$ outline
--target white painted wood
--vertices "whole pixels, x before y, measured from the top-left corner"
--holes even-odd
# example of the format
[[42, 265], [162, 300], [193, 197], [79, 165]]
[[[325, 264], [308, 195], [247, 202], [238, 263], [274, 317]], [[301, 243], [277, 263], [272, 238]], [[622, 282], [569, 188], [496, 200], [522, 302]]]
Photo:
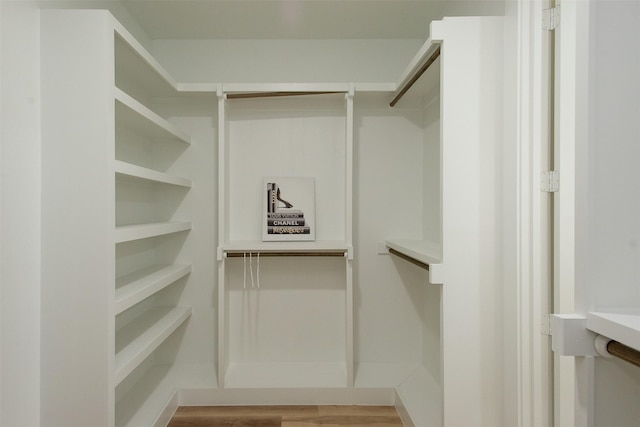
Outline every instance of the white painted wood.
[[153, 170], [121, 161], [115, 160], [114, 163], [114, 171], [118, 174], [142, 179], [155, 182], [185, 187], [191, 187], [191, 180], [189, 179]]
[[116, 101], [116, 122], [118, 126], [124, 126], [149, 136], [164, 138], [174, 138], [185, 143], [190, 143], [190, 136], [179, 129], [174, 125], [161, 117], [132, 97], [118, 88], [114, 88], [114, 93]]
[[223, 87], [224, 93], [239, 93], [282, 92], [340, 92], [349, 93], [349, 85], [344, 83], [224, 83]]
[[640, 310], [635, 310], [634, 312], [622, 313], [590, 312], [587, 315], [586, 327], [592, 331], [640, 351]]
[[115, 234], [115, 243], [120, 243], [164, 235], [189, 230], [191, 229], [191, 222], [159, 222], [161, 223], [156, 223], [133, 225], [129, 225], [116, 227]]
[[175, 80], [126, 28], [114, 19], [115, 38], [114, 45], [114, 59], [116, 66], [116, 74], [115, 78], [116, 86], [128, 85], [127, 79], [135, 80], [135, 85], [142, 85], [145, 92], [150, 94], [163, 95], [175, 94], [177, 89], [177, 84]]
[[116, 315], [129, 308], [148, 297], [163, 289], [191, 272], [191, 265], [170, 265], [168, 266], [155, 266], [136, 271], [119, 278], [116, 280], [115, 303], [115, 313]]
[[377, 363], [357, 362], [355, 369], [355, 376], [354, 387], [359, 388], [390, 388], [395, 389], [401, 384], [415, 371], [418, 366], [417, 364], [391, 363]]
[[157, 365], [149, 368], [137, 382], [134, 387], [119, 400], [116, 407], [115, 422], [115, 426], [120, 427], [135, 427], [143, 425], [167, 425], [160, 422], [165, 410], [168, 406], [167, 403], [176, 392], [176, 388], [174, 384], [174, 379], [170, 374], [170, 368], [166, 365]]
[[43, 279], [41, 262], [42, 200], [41, 150], [43, 141], [41, 131], [42, 98], [40, 70], [41, 61], [40, 42], [40, 11], [34, 2], [0, 2], [0, 38], [2, 42], [0, 49], [0, 169], [1, 173], [0, 184], [0, 323], [0, 425], [42, 425], [41, 401], [48, 405], [48, 396], [41, 397], [41, 368], [47, 364], [41, 358], [41, 300]]
[[402, 403], [401, 406], [404, 410], [408, 414], [413, 425], [423, 427], [439, 427], [443, 425], [443, 411], [442, 388], [438, 381], [423, 367], [418, 367], [397, 389], [398, 396]]
[[347, 387], [347, 369], [344, 362], [328, 363], [299, 362], [289, 363], [278, 362], [268, 363], [252, 363], [230, 362], [226, 373], [225, 384], [226, 388], [307, 388], [311, 385], [315, 387], [328, 387], [332, 388]]
[[[501, 193], [496, 184], [502, 159], [496, 156], [502, 143], [502, 101], [503, 87], [502, 74], [503, 18], [467, 18], [446, 18], [431, 25], [431, 36], [433, 41], [441, 41], [443, 51], [440, 88], [441, 92], [442, 244], [442, 261], [444, 272], [441, 313], [443, 419], [443, 426], [486, 425], [500, 425], [502, 416], [502, 366], [500, 362], [502, 351], [502, 294], [499, 263], [502, 240], [501, 230], [496, 220]], [[483, 357], [468, 357], [469, 348]]]
[[[101, 11], [41, 11], [41, 39], [42, 91], [42, 153], [42, 201], [41, 366], [40, 415], [42, 422], [52, 426], [85, 425], [114, 426], [113, 336], [115, 328], [113, 316], [114, 290], [113, 230], [114, 218], [114, 178], [111, 164], [114, 154], [113, 62], [112, 24], [108, 13]], [[70, 268], [70, 260], [80, 263], [74, 268]]]
[[[554, 197], [554, 312], [559, 313], [575, 313], [583, 315], [592, 308], [588, 296], [588, 282], [592, 279], [585, 275], [592, 265], [591, 254], [581, 253], [591, 251], [588, 227], [590, 206], [583, 185], [588, 183], [588, 171], [591, 165], [589, 150], [583, 143], [587, 141], [593, 122], [589, 116], [590, 101], [588, 92], [590, 73], [589, 43], [594, 33], [589, 29], [590, 21], [589, 12], [592, 2], [572, 1], [562, 2], [562, 23], [555, 31], [555, 118], [555, 169], [560, 171], [561, 189]], [[588, 379], [594, 374], [583, 371], [593, 368], [594, 364], [586, 363], [584, 359], [556, 356], [554, 360], [554, 425], [592, 426], [593, 420], [592, 397]]]
[[402, 239], [398, 240], [392, 239], [387, 239], [385, 242], [386, 246], [404, 254], [423, 263], [431, 265], [434, 264], [441, 264], [441, 248], [439, 244], [422, 240], [410, 240]]
[[398, 94], [399, 90], [403, 88], [406, 83], [414, 77], [416, 73], [427, 61], [440, 46], [440, 44], [436, 41], [434, 42], [430, 36], [424, 43], [403, 72], [397, 82], [394, 97]]
[[116, 332], [115, 382], [116, 386], [128, 375], [191, 315], [191, 308], [175, 308], [171, 309], [157, 308], [150, 311], [134, 322], [125, 326]]
[[395, 390], [391, 388], [306, 388], [238, 388], [198, 389], [180, 389], [180, 404], [187, 406], [218, 405], [393, 405], [395, 401]]
[[224, 252], [242, 253], [247, 252], [319, 252], [348, 251], [349, 247], [347, 243], [343, 241], [329, 241], [315, 240], [317, 241], [293, 242], [274, 242], [252, 241], [232, 241], [226, 242], [222, 248]]
[[152, 423], [153, 427], [165, 427], [170, 423], [171, 419], [178, 408], [179, 404], [179, 399], [178, 390], [175, 390], [158, 416], [153, 424]]

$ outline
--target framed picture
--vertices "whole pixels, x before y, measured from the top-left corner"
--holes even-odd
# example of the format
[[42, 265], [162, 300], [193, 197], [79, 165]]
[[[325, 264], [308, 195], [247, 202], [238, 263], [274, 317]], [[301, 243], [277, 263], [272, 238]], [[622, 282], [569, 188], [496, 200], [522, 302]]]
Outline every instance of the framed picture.
[[263, 210], [263, 241], [315, 241], [315, 179], [304, 177], [266, 177], [263, 182], [264, 197]]

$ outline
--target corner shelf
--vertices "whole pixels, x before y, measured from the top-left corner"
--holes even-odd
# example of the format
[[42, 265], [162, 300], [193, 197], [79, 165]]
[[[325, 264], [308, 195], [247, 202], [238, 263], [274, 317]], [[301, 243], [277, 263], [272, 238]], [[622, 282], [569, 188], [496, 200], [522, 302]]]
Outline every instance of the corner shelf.
[[191, 187], [191, 180], [181, 177], [157, 171], [128, 163], [122, 161], [116, 160], [114, 164], [114, 170], [117, 175], [127, 176], [141, 179], [153, 182], [174, 185], [189, 188]]
[[158, 223], [154, 223], [122, 226], [116, 227], [115, 236], [115, 243], [120, 243], [137, 240], [185, 231], [191, 229], [191, 222], [160, 222]]
[[116, 386], [123, 380], [139, 365], [167, 338], [184, 322], [191, 316], [191, 308], [175, 308], [171, 309], [157, 308], [149, 311], [133, 322], [117, 331], [116, 338], [115, 377], [114, 381]]
[[589, 312], [587, 315], [587, 329], [640, 351], [640, 310], [616, 313], [610, 312]]
[[116, 315], [122, 312], [148, 297], [163, 289], [191, 272], [191, 265], [170, 265], [168, 266], [155, 266], [140, 270], [117, 279], [116, 283], [115, 302], [115, 313]]

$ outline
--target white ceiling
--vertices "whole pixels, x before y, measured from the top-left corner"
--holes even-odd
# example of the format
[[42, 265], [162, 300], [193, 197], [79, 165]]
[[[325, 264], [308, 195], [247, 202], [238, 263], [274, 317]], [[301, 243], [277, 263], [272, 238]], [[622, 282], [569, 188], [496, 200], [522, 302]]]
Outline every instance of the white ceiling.
[[[343, 38], [370, 39], [425, 39], [428, 35], [430, 21], [441, 18], [447, 5], [460, 0], [121, 0], [122, 4], [152, 39], [282, 39], [339, 39]], [[478, 0], [465, 3], [480, 3], [484, 0]]]

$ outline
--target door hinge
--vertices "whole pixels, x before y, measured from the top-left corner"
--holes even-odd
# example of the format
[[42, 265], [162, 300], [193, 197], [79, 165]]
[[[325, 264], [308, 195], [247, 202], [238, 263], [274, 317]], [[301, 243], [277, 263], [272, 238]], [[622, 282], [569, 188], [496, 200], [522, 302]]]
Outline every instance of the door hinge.
[[559, 171], [545, 171], [541, 173], [541, 181], [540, 183], [541, 187], [541, 191], [546, 192], [555, 192], [559, 191]]
[[548, 314], [543, 314], [541, 320], [541, 334], [544, 335], [552, 335], [551, 320], [551, 316]]
[[560, 6], [556, 6], [556, 7], [548, 9], [544, 9], [542, 12], [542, 26], [543, 30], [548, 30], [550, 31], [556, 29], [560, 23]]

